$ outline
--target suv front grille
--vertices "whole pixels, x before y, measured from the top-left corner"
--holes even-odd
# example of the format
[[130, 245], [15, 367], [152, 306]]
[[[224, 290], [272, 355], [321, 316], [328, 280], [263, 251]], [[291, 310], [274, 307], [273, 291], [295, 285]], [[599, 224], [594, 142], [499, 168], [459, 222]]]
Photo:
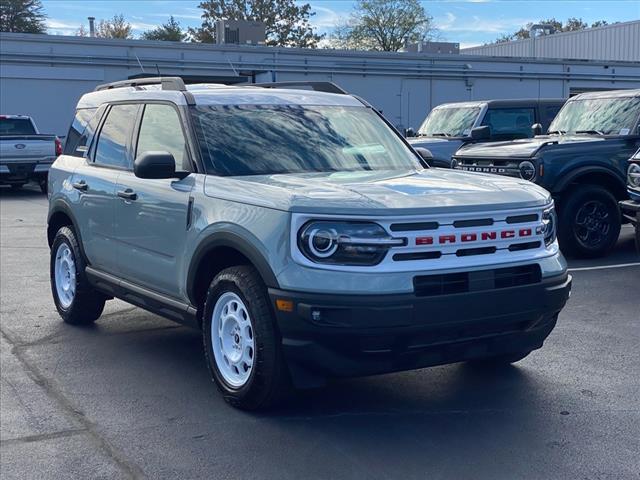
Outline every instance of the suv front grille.
[[527, 159], [519, 158], [496, 159], [492, 158], [481, 158], [455, 157], [456, 163], [455, 168], [460, 170], [484, 173], [489, 173], [520, 178], [521, 176], [519, 166], [522, 161]]
[[515, 260], [526, 260], [535, 256], [536, 251], [544, 251], [544, 240], [541, 230], [541, 209], [529, 209], [527, 210], [497, 212], [492, 215], [482, 214], [459, 214], [447, 216], [430, 216], [426, 218], [412, 218], [402, 221], [379, 222], [396, 238], [404, 238], [404, 245], [391, 248], [384, 262], [410, 265], [417, 268], [442, 268], [484, 264]]
[[433, 296], [482, 291], [514, 287], [534, 284], [541, 281], [541, 271], [539, 265], [533, 264], [521, 266], [466, 272], [417, 276], [413, 279], [415, 295], [423, 297], [428, 296]]

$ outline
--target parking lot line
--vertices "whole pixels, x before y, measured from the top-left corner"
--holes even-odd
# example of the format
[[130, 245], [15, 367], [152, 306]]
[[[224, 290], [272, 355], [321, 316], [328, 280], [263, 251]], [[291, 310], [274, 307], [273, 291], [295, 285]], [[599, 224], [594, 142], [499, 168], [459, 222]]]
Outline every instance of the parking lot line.
[[587, 267], [583, 267], [569, 268], [568, 270], [571, 272], [579, 271], [600, 270], [604, 269], [623, 268], [627, 267], [640, 266], [640, 262], [634, 262], [630, 263], [618, 264], [608, 265], [604, 265]]

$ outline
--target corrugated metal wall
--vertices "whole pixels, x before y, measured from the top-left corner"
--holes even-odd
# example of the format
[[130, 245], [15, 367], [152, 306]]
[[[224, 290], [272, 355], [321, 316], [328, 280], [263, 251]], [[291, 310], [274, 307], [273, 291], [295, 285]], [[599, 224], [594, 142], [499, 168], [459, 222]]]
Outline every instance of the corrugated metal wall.
[[556, 97], [565, 98], [576, 89], [603, 89], [640, 88], [640, 64], [622, 63], [489, 58], [480, 56], [395, 53], [353, 52], [262, 47], [205, 45], [195, 44], [2, 33], [0, 37], [0, 113], [32, 115], [44, 133], [66, 134], [77, 101], [81, 95], [101, 83], [125, 79], [142, 71], [153, 74], [158, 70], [164, 75], [233, 76], [255, 74], [256, 81], [329, 80], [364, 98], [377, 108], [398, 128], [417, 127], [432, 108], [442, 103], [467, 100]]
[[[522, 57], [616, 61], [631, 61], [640, 62], [640, 20], [573, 32], [559, 33], [551, 35], [541, 36], [531, 39], [461, 49], [461, 54], [490, 56], [513, 57]], [[640, 1], [634, 5], [640, 15]]]

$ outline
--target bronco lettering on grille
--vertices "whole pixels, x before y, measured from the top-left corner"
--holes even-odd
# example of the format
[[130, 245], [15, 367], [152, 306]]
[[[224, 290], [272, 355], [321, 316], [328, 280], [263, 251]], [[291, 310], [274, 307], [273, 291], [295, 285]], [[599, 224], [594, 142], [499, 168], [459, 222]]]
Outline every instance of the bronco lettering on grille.
[[498, 236], [502, 239], [507, 239], [531, 237], [534, 231], [530, 228], [523, 228], [521, 229], [511, 229], [499, 231], [493, 231], [477, 233], [475, 232], [466, 232], [458, 234], [454, 234], [440, 235], [437, 239], [432, 236], [424, 236], [416, 237], [415, 242], [416, 245], [432, 245], [437, 244], [441, 245], [448, 244], [463, 243], [479, 241], [489, 241], [496, 240]]

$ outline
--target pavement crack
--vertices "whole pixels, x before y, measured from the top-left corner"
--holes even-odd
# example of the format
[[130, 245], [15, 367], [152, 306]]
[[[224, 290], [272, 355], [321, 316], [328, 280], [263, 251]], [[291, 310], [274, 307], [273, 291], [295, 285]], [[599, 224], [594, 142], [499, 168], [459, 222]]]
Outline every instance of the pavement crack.
[[0, 446], [4, 446], [16, 444], [37, 442], [42, 441], [67, 437], [89, 433], [88, 430], [84, 428], [78, 429], [71, 429], [55, 432], [21, 437], [2, 440], [0, 442]]
[[0, 333], [4, 339], [12, 346], [12, 353], [25, 369], [31, 379], [39, 385], [50, 398], [56, 402], [61, 409], [80, 424], [82, 428], [77, 430], [88, 435], [92, 440], [129, 478], [136, 479], [147, 478], [141, 468], [134, 463], [126, 459], [125, 455], [112, 445], [97, 430], [96, 425], [87, 418], [82, 412], [77, 410], [61, 391], [33, 364], [26, 359], [21, 348], [13, 340], [11, 335], [6, 333], [4, 329], [0, 328]]

